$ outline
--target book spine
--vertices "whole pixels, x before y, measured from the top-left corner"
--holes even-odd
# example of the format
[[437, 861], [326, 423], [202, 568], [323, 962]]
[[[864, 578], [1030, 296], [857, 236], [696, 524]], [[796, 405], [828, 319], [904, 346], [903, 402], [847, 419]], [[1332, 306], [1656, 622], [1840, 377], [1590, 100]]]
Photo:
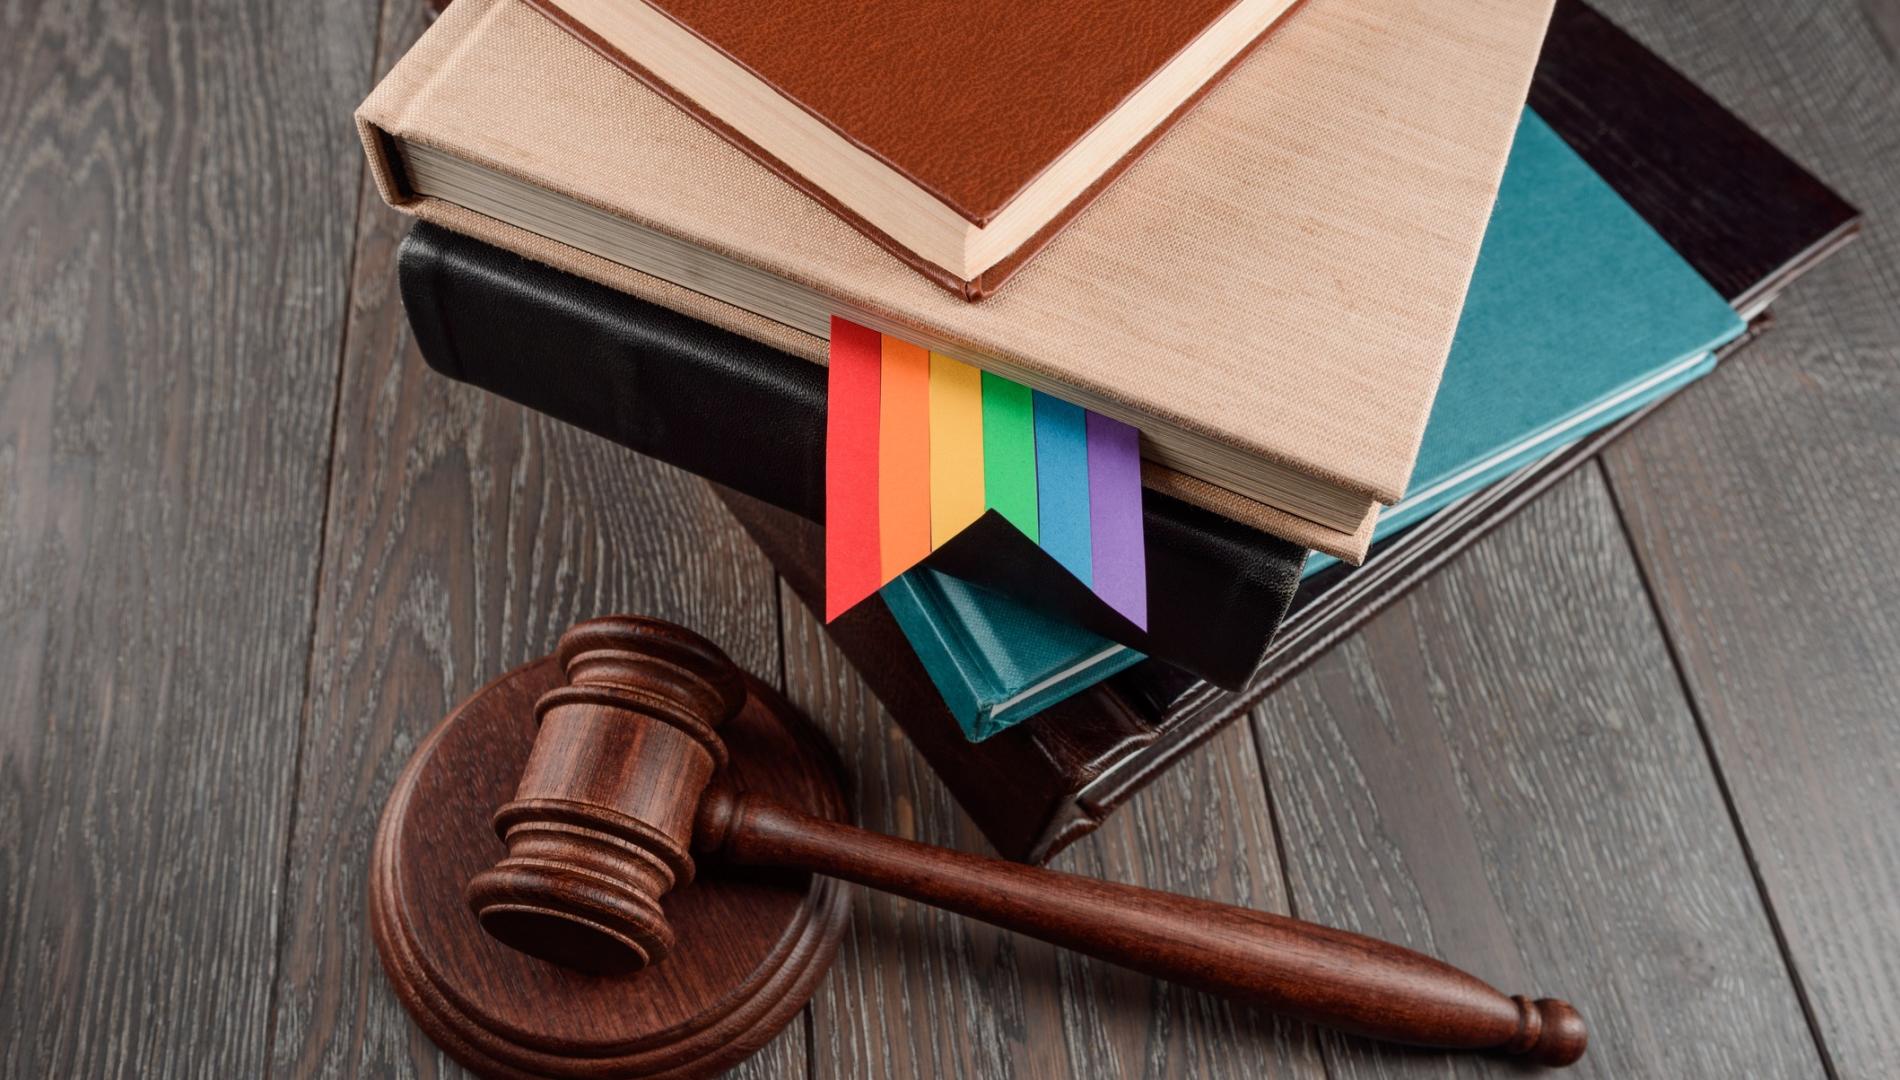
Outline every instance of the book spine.
[[816, 522], [824, 518], [825, 369], [657, 305], [556, 274], [530, 261], [433, 227], [417, 225], [403, 244], [399, 266], [402, 297], [421, 352], [432, 369]]
[[913, 571], [889, 582], [881, 591], [885, 604], [967, 737], [976, 740], [991, 732], [989, 724], [991, 707], [998, 697], [997, 688], [984, 676], [983, 663], [960, 638], [959, 622], [935, 600], [925, 578]]

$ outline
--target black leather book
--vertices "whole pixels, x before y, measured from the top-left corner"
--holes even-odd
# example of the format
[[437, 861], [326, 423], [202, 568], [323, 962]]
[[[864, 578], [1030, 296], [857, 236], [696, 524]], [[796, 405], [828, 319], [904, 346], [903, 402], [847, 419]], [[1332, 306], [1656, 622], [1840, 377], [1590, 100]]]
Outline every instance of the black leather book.
[[[1149, 492], [1148, 523], [1154, 594], [1182, 602], [1155, 610], [1145, 651], [1174, 661], [1145, 663], [982, 744], [966, 743], [882, 606], [874, 600], [832, 626], [832, 634], [1000, 852], [1038, 862], [1086, 832], [1169, 762], [1244, 710], [1633, 423], [1639, 414], [1381, 543], [1361, 568], [1335, 567], [1294, 588], [1300, 554], [1289, 545]], [[713, 479], [796, 591], [816, 603], [822, 544], [823, 376], [815, 365], [434, 227], [418, 225], [404, 245], [401, 272], [404, 299], [426, 359], [442, 371]], [[1756, 316], [1780, 289], [1850, 237], [1859, 223], [1854, 209], [1673, 70], [1579, 1], [1560, 0], [1530, 99], [1542, 116], [1742, 312]]]
[[[417, 224], [403, 245], [399, 269], [403, 299], [424, 357], [438, 370], [816, 522], [824, 518], [825, 369], [708, 324], [427, 224]], [[1252, 674], [1289, 605], [1307, 552], [1299, 546], [1150, 490], [1144, 500], [1150, 599], [1147, 631], [1118, 620], [1090, 628], [1218, 686], [1237, 690]], [[957, 574], [1020, 596], [1034, 587], [1004, 561], [965, 557], [958, 562]]]

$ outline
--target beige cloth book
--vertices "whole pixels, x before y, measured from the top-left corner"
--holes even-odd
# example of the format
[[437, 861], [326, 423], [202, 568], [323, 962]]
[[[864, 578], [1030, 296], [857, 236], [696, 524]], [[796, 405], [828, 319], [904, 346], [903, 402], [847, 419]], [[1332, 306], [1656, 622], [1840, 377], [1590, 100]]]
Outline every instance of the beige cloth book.
[[357, 115], [380, 191], [393, 206], [816, 360], [833, 313], [890, 332], [1116, 417], [1141, 429], [1147, 485], [1346, 560], [1362, 559], [1378, 506], [1403, 496], [1550, 12], [1551, 0], [1305, 0], [1272, 37], [1004, 287], [970, 305], [935, 287], [805, 195], [517, 0], [458, 0], [362, 105]]

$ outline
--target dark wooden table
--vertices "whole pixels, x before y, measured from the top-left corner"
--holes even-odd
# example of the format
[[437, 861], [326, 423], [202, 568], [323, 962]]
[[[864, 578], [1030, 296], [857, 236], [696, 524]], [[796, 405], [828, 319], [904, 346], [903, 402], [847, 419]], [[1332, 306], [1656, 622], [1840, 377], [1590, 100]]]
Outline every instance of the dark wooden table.
[[[405, 337], [391, 266], [402, 224], [368, 192], [348, 113], [422, 25], [418, 2], [27, 1], [0, 6], [0, 1009], [0, 1075], [453, 1074], [393, 1002], [368, 941], [364, 872], [377, 809], [414, 742], [447, 707], [492, 675], [546, 650], [568, 622], [602, 611], [641, 610], [695, 625], [822, 718], [845, 753], [868, 825], [962, 847], [980, 839], [701, 483], [426, 373]], [[1501, 985], [1568, 996], [1595, 1025], [1582, 1074], [1616, 1077], [1886, 1076], [1900, 1070], [1900, 185], [1900, 1], [1604, 0], [1604, 8], [1868, 211], [1867, 236], [1784, 298], [1774, 333], [1557, 489], [1159, 782], [1059, 866], [1332, 921], [1440, 954]], [[863, 899], [838, 963], [806, 1016], [743, 1071], [756, 1076], [1505, 1076], [1508, 1065], [1395, 1051], [1317, 1033], [895, 901]]]

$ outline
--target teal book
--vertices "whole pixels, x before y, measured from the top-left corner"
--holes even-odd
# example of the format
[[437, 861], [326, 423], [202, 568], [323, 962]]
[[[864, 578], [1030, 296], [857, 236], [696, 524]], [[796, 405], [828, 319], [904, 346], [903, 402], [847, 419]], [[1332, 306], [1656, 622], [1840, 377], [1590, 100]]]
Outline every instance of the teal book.
[[1144, 659], [1143, 654], [977, 586], [920, 565], [888, 583], [879, 593], [968, 739], [980, 741]]
[[[1382, 512], [1374, 538], [1383, 538], [1672, 392], [1712, 370], [1715, 350], [1742, 333], [1745, 325], [1729, 304], [1533, 112], [1526, 110], [1518, 131], [1405, 499]], [[885, 589], [886, 601], [968, 735], [980, 739], [1140, 659], [1131, 651], [1118, 658], [1107, 641], [954, 579], [934, 575], [938, 585], [910, 583], [908, 574]], [[1308, 575], [1335, 561], [1317, 553], [1306, 562]]]
[[[1406, 495], [1382, 512], [1373, 532], [1375, 542], [1686, 385], [1713, 368], [1715, 350], [1743, 333], [1746, 325], [1729, 304], [1539, 117], [1526, 109], [1515, 140]], [[1308, 576], [1336, 560], [1316, 553], [1305, 566]]]

